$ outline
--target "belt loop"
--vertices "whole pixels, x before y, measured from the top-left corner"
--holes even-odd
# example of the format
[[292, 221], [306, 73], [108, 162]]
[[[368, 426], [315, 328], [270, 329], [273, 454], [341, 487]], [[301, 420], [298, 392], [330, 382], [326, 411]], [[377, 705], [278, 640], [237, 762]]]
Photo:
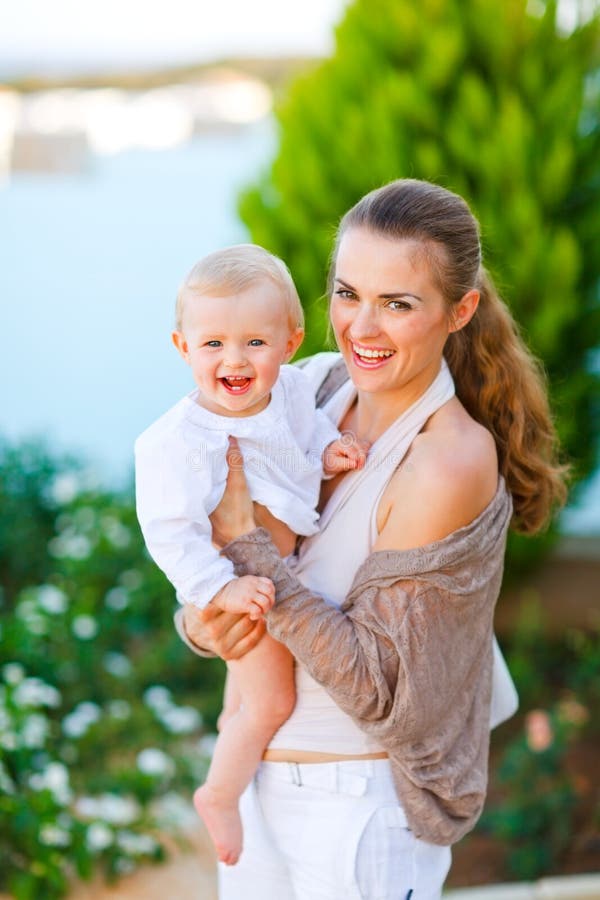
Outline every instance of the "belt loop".
[[298, 764], [294, 762], [290, 762], [289, 765], [292, 782], [295, 786], [302, 787], [302, 783], [301, 772]]

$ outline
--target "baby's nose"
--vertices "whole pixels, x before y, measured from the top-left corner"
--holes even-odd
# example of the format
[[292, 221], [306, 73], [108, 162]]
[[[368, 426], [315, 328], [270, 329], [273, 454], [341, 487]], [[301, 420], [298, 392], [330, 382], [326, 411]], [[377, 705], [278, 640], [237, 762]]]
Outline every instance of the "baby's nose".
[[242, 348], [228, 348], [227, 352], [225, 356], [225, 361], [228, 366], [232, 368], [239, 368], [245, 366], [247, 361], [246, 356]]

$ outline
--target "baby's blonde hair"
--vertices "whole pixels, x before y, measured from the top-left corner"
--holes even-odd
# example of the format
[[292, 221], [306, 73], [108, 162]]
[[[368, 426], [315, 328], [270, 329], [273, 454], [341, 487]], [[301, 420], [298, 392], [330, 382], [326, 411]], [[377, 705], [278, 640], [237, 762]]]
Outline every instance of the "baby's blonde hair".
[[250, 244], [238, 244], [209, 254], [198, 261], [187, 275], [178, 292], [176, 302], [175, 324], [178, 331], [182, 330], [186, 298], [191, 294], [231, 296], [265, 280], [271, 281], [281, 292], [288, 314], [290, 331], [294, 331], [298, 328], [304, 328], [304, 318], [303, 309], [297, 291], [290, 273], [284, 262], [258, 245]]

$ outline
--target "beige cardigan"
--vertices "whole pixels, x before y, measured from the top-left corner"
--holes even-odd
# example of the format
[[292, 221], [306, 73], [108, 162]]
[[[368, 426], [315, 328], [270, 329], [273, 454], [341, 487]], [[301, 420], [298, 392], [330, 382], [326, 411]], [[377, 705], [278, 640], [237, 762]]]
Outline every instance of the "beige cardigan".
[[326, 603], [289, 572], [265, 529], [258, 529], [230, 543], [223, 552], [234, 562], [237, 574], [255, 574], [271, 578], [276, 586], [277, 602], [266, 618], [271, 635], [286, 645], [317, 682], [322, 684], [338, 705], [389, 752], [396, 790], [415, 836], [442, 846], [456, 842], [473, 827], [482, 810], [486, 793], [492, 672], [493, 613], [501, 584], [506, 536], [513, 508], [502, 476], [492, 503], [471, 523], [439, 541], [412, 550], [373, 552], [358, 569], [349, 594], [339, 610]]

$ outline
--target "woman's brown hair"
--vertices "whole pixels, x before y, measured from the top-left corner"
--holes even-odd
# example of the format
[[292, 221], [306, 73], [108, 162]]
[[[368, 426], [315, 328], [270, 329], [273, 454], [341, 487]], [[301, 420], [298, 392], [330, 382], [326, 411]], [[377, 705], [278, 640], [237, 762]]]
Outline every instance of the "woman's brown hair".
[[362, 227], [389, 237], [422, 242], [435, 279], [449, 306], [450, 317], [455, 304], [470, 290], [476, 289], [481, 293], [478, 308], [468, 324], [448, 336], [444, 354], [455, 381], [456, 394], [472, 417], [491, 431], [497, 446], [500, 470], [513, 497], [514, 511], [513, 528], [520, 532], [533, 535], [549, 523], [555, 505], [563, 505], [567, 496], [566, 482], [568, 467], [559, 461], [557, 440], [549, 405], [545, 373], [542, 366], [529, 351], [509, 310], [498, 294], [488, 274], [482, 265], [479, 226], [465, 201], [459, 196], [437, 185], [413, 179], [400, 179], [365, 195], [341, 220], [334, 252], [334, 261], [341, 237], [350, 227]]

